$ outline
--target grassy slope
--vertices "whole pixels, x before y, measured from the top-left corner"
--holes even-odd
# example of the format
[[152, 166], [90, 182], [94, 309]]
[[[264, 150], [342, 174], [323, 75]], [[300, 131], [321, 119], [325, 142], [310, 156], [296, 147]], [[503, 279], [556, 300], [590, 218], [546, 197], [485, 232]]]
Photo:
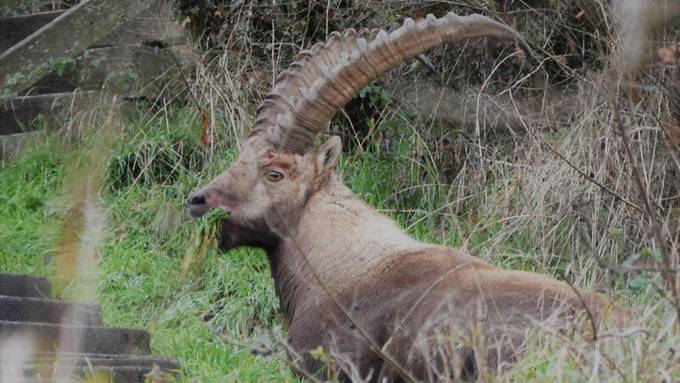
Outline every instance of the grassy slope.
[[[139, 121], [128, 129], [135, 133], [122, 142], [114, 144], [109, 157], [104, 191], [101, 196], [106, 222], [99, 269], [98, 300], [103, 306], [105, 323], [109, 325], [149, 328], [152, 332], [153, 349], [155, 353], [177, 357], [183, 362], [189, 381], [234, 381], [243, 382], [288, 381], [295, 380], [281, 362], [251, 355], [248, 349], [229, 345], [220, 340], [220, 335], [233, 342], [249, 346], [265, 328], [269, 328], [280, 322], [276, 312], [277, 303], [264, 254], [252, 249], [235, 250], [227, 255], [218, 255], [211, 248], [197, 278], [183, 278], [180, 272], [184, 255], [191, 246], [194, 223], [185, 221], [182, 214], [184, 197], [199, 183], [220, 171], [236, 153], [231, 150], [220, 153], [210, 170], [197, 174], [194, 164], [182, 160], [188, 157], [200, 163], [207, 159], [195, 152], [194, 128], [180, 112], [169, 128], [161, 120]], [[67, 148], [53, 139], [48, 139], [26, 154], [21, 160], [5, 164], [0, 170], [0, 269], [4, 271], [54, 276], [58, 254], [57, 246], [69, 203], [62, 191], [68, 178], [78, 182], [78, 165], [86, 161], [92, 141], [85, 141], [76, 148]], [[399, 169], [400, 161], [371, 154], [366, 156], [356, 155], [345, 161], [342, 171], [353, 175], [347, 181], [374, 206], [382, 207], [394, 188], [392, 174]], [[57, 291], [64, 298], [81, 299], [88, 294], [65, 288]], [[417, 172], [409, 171], [405, 183], [418, 184]], [[421, 223], [414, 232], [428, 233]]]
[[[211, 248], [194, 278], [181, 276], [182, 260], [192, 243], [195, 224], [182, 219], [183, 201], [188, 192], [223, 169], [235, 155], [234, 148], [211, 156], [199, 154], [195, 141], [199, 127], [185, 112], [165, 119], [139, 121], [128, 128], [131, 133], [110, 149], [104, 190], [100, 197], [106, 218], [97, 289], [107, 325], [146, 327], [152, 331], [153, 352], [176, 357], [182, 361], [188, 382], [275, 382], [296, 380], [283, 363], [274, 359], [252, 355], [247, 347], [237, 347], [232, 344], [252, 345], [262, 331], [280, 323], [266, 259], [261, 252], [248, 249], [219, 254]], [[26, 155], [22, 160], [6, 164], [0, 170], [0, 270], [25, 273], [51, 275], [55, 273], [56, 245], [68, 205], [61, 191], [68, 176], [87, 152], [88, 140], [77, 148], [65, 149], [53, 140], [48, 140]], [[424, 241], [460, 245], [462, 234], [428, 214], [446, 202], [446, 188], [437, 184], [431, 165], [416, 165], [410, 158], [409, 145], [405, 144], [390, 153], [371, 151], [346, 155], [340, 170], [349, 185], [374, 207], [387, 209], [414, 236]], [[519, 235], [504, 243], [505, 255], [491, 261], [514, 267], [556, 272], [561, 266], [531, 261], [531, 255], [537, 252], [537, 245]], [[490, 233], [478, 232], [467, 242], [468, 250], [483, 247]], [[526, 368], [529, 377], [549, 368], [554, 360], [548, 360]], [[63, 297], [74, 298], [80, 294], [62, 288]], [[413, 186], [416, 194], [393, 193]], [[484, 217], [469, 217], [477, 226]], [[493, 232], [493, 217], [489, 217], [488, 231]], [[464, 216], [455, 226], [466, 228]]]
[[[106, 218], [106, 226], [99, 270], [98, 299], [103, 306], [105, 322], [109, 325], [151, 328], [154, 353], [175, 356], [183, 362], [189, 379], [193, 381], [237, 381], [242, 382], [289, 381], [294, 379], [280, 362], [252, 356], [248, 349], [230, 346], [220, 340], [220, 335], [235, 343], [250, 345], [262, 330], [280, 322], [276, 312], [277, 303], [264, 254], [252, 249], [233, 251], [226, 255], [219, 255], [211, 248], [197, 278], [183, 278], [180, 272], [184, 255], [191, 246], [193, 223], [184, 221], [182, 210], [185, 197], [197, 184], [220, 171], [236, 153], [232, 149], [218, 155], [212, 167], [199, 175], [194, 164], [185, 162], [187, 157], [200, 163], [207, 159], [195, 152], [195, 128], [185, 115], [180, 113], [168, 128], [162, 120], [139, 121], [128, 129], [135, 133], [122, 142], [114, 144], [108, 162], [105, 189], [101, 196]], [[14, 272], [53, 276], [56, 268], [57, 245], [69, 202], [63, 196], [65, 179], [79, 179], [72, 175], [87, 156], [91, 141], [86, 141], [77, 148], [66, 149], [55, 140], [47, 140], [28, 153], [21, 160], [5, 164], [0, 170], [0, 270]], [[352, 155], [343, 162], [341, 169], [349, 184], [371, 204], [379, 208], [385, 207], [386, 199], [394, 207], [395, 174], [401, 171], [401, 185], [418, 185], [422, 171], [409, 165], [406, 153], [386, 155], [371, 153]], [[413, 227], [412, 233], [423, 240], [436, 241], [428, 229], [426, 214], [395, 216], [404, 223], [421, 221]], [[434, 207], [437, 189], [424, 187], [420, 191], [423, 213]], [[62, 288], [60, 294], [66, 298], [82, 298], [83, 293]], [[455, 233], [447, 233], [448, 239], [455, 241]]]
[[[275, 309], [277, 302], [272, 290], [265, 258], [259, 251], [242, 250], [225, 257], [208, 256], [200, 277], [192, 280], [180, 276], [182, 259], [189, 245], [192, 224], [181, 222], [181, 212], [184, 196], [191, 187], [182, 182], [156, 182], [152, 180], [132, 180], [126, 185], [112, 185], [117, 160], [130, 163], [129, 153], [149, 153], [150, 148], [159, 151], [147, 158], [150, 164], [159, 159], [158, 152], [172, 152], [171, 144], [178, 142], [169, 135], [162, 139], [152, 134], [166, 135], [151, 128], [125, 144], [117, 144], [112, 152], [106, 189], [102, 197], [106, 220], [97, 287], [106, 325], [146, 327], [152, 331], [152, 346], [155, 353], [177, 357], [183, 363], [189, 381], [211, 382], [236, 381], [242, 382], [293, 381], [292, 375], [279, 363], [252, 356], [247, 348], [235, 348], [221, 341], [219, 335], [249, 346], [256, 327], [270, 327], [276, 320]], [[4, 271], [54, 276], [56, 265], [57, 245], [68, 204], [61, 193], [70, 168], [85, 156], [87, 144], [67, 150], [52, 140], [37, 147], [20, 160], [0, 166], [0, 270]], [[67, 299], [88, 295], [64, 287], [57, 293]], [[182, 169], [175, 174], [189, 177]]]

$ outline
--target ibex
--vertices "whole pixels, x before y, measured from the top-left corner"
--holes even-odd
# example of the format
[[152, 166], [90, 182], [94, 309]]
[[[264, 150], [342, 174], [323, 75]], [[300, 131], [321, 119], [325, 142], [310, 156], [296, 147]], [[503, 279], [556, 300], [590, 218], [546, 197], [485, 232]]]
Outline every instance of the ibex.
[[[299, 369], [316, 375], [323, 366], [309, 352], [320, 347], [337, 358], [343, 380], [388, 381], [414, 381], [474, 377], [480, 364], [496, 367], [512, 359], [512, 350], [532, 322], [587, 307], [591, 317], [602, 318], [606, 308], [604, 299], [595, 293], [578, 292], [567, 284], [535, 273], [502, 269], [455, 249], [418, 242], [403, 232], [394, 221], [371, 208], [352, 193], [335, 172], [341, 152], [341, 140], [335, 136], [315, 150], [314, 140], [339, 108], [343, 107], [360, 89], [390, 69], [440, 44], [478, 37], [509, 39], [528, 49], [518, 33], [511, 28], [480, 15], [461, 17], [452, 13], [439, 19], [431, 15], [417, 22], [407, 18], [402, 27], [388, 33], [382, 30], [333, 32], [326, 41], [301, 52], [290, 68], [282, 72], [258, 109], [251, 135], [242, 144], [238, 159], [228, 170], [188, 197], [188, 214], [197, 218], [211, 209], [223, 209], [230, 215], [220, 223], [220, 247], [225, 250], [249, 245], [266, 250], [281, 309], [288, 326], [287, 343]], [[502, 346], [475, 353], [479, 339]]]

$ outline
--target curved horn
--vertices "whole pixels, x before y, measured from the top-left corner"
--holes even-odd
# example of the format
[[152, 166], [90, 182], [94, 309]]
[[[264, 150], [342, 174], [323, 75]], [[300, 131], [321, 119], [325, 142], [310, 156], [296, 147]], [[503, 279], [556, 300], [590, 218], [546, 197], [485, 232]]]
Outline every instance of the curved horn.
[[357, 31], [350, 29], [343, 33], [333, 32], [325, 43], [318, 43], [308, 50], [302, 51], [291, 65], [277, 77], [273, 90], [267, 95], [257, 111], [254, 133], [266, 131], [272, 144], [279, 148], [303, 154], [310, 148], [315, 137], [338, 110], [353, 98], [362, 88], [384, 73], [405, 61], [444, 43], [479, 37], [492, 37], [516, 40], [525, 51], [530, 52], [528, 46], [516, 31], [505, 25], [480, 15], [461, 17], [451, 12], [444, 17], [438, 19], [432, 15], [417, 21], [407, 18], [401, 27], [389, 33], [383, 30]]

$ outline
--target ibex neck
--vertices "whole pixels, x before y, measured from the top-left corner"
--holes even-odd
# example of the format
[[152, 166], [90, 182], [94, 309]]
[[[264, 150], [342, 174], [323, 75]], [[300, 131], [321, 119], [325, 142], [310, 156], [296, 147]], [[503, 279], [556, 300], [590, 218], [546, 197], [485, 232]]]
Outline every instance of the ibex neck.
[[299, 221], [289, 231], [289, 238], [283, 238], [282, 243], [272, 261], [272, 268], [277, 290], [285, 314], [290, 320], [296, 306], [314, 294], [325, 293], [320, 291], [317, 281], [322, 281], [326, 289], [338, 295], [352, 293], [352, 289], [376, 278], [389, 269], [393, 261], [401, 255], [432, 246], [417, 242], [405, 234], [393, 220], [379, 213], [358, 198], [335, 177], [324, 189], [314, 194], [310, 199]]

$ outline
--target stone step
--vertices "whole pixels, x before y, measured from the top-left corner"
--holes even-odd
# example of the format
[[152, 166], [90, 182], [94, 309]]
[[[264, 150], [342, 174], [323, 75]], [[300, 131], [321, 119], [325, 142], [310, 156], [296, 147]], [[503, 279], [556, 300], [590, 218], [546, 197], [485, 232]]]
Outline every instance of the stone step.
[[47, 2], [43, 0], [0, 0], [0, 16], [5, 17], [13, 17], [19, 15], [29, 15], [42, 12], [46, 12], [58, 10], [64, 10], [74, 5], [79, 1], [70, 1], [66, 2], [62, 1], [56, 2]]
[[[74, 59], [52, 64], [53, 71], [35, 82], [17, 97], [0, 106], [0, 134], [7, 134], [8, 127], [3, 130], [2, 125], [11, 124], [13, 133], [20, 130], [15, 120], [30, 126], [37, 114], [17, 113], [38, 104], [42, 109], [46, 109], [44, 97], [54, 94], [57, 100], [68, 99], [67, 95], [76, 90], [83, 94], [101, 90], [131, 98], [144, 97], [153, 101], [161, 97], [170, 98], [186, 90], [183, 78], [192, 76], [187, 70], [196, 60], [195, 53], [189, 44], [158, 47], [141, 44], [130, 45], [110, 47], [90, 48]], [[14, 109], [18, 110], [13, 115], [6, 112]], [[51, 101], [47, 100], [47, 106], [51, 106]]]
[[[3, 372], [4, 377], [6, 373], [31, 379], [31, 382], [42, 382], [63, 381], [65, 377], [83, 378], [98, 373], [113, 378], [106, 381], [131, 383], [129, 382], [143, 382], [152, 375], [158, 380], [149, 380], [158, 382], [162, 376], [166, 375], [176, 379], [171, 381], [175, 381], [179, 376], [180, 366], [175, 360], [156, 356], [139, 356], [99, 354], [39, 353], [23, 360], [18, 360], [18, 355], [4, 355], [4, 359], [0, 359], [0, 366], [4, 366], [10, 370]], [[38, 377], [50, 377], [50, 379], [39, 380]]]
[[19, 133], [0, 135], [0, 165], [7, 161], [17, 158], [28, 148], [37, 142], [42, 132], [28, 132], [26, 133]]
[[57, 350], [61, 352], [82, 353], [143, 355], [150, 354], [150, 337], [147, 331], [138, 329], [114, 328], [95, 326], [62, 325], [43, 323], [21, 322], [0, 322], [0, 348], [4, 344], [30, 345], [30, 350], [34, 352], [51, 352]]
[[71, 303], [48, 299], [6, 296], [0, 295], [0, 321], [25, 322], [35, 322], [61, 324], [98, 326], [102, 324], [101, 306], [93, 304], [87, 304]]
[[[116, 29], [90, 46], [94, 47], [124, 45], [143, 43], [163, 42], [169, 46], [186, 42], [188, 35], [174, 15], [173, 2], [169, 0], [155, 0], [151, 6], [140, 13], [134, 18], [125, 22]], [[5, 51], [63, 13], [63, 10], [4, 17], [0, 18], [0, 52]]]
[[63, 126], [66, 121], [80, 111], [89, 109], [98, 101], [97, 92], [67, 92], [63, 93], [23, 96], [13, 98], [0, 104], [0, 135], [23, 133], [44, 128], [54, 130]]
[[151, 355], [125, 355], [103, 354], [62, 353], [57, 354], [53, 353], [39, 353], [32, 355], [32, 357], [26, 364], [36, 365], [53, 364], [59, 359], [59, 363], [68, 365], [79, 366], [87, 365], [108, 366], [131, 366], [152, 367], [156, 365], [165, 370], [171, 370], [180, 368], [179, 364], [176, 360], [169, 358]]
[[0, 91], [7, 96], [17, 94], [25, 90], [38, 80], [51, 72], [53, 67], [48, 64], [75, 57], [93, 44], [100, 40], [150, 6], [151, 1], [129, 0], [88, 0], [69, 9], [8, 49], [0, 53]]
[[53, 11], [49, 12], [45, 12], [28, 15], [24, 15], [12, 17], [8, 17], [0, 19], [0, 52], [3, 52], [30, 35], [41, 27], [54, 19], [63, 13], [63, 11]]
[[[154, 100], [164, 94], [166, 98], [184, 90], [185, 86], [181, 79], [182, 69], [178, 69], [178, 63], [181, 68], [187, 68], [194, 59], [190, 45], [153, 46], [136, 43], [132, 44], [108, 47], [90, 48], [72, 60], [53, 65], [53, 71], [30, 86], [22, 93], [31, 95], [69, 92], [76, 89], [85, 90], [99, 90], [104, 89], [114, 94], [119, 94], [128, 97], [144, 97]], [[189, 72], [183, 75], [189, 77]]]
[[52, 283], [48, 278], [23, 275], [11, 273], [0, 273], [0, 295], [9, 296], [43, 298], [50, 298], [52, 295]]
[[115, 47], [104, 47], [88, 49], [73, 60], [63, 65], [60, 71], [54, 71], [36, 82], [25, 91], [30, 95], [69, 92], [78, 88], [82, 90], [94, 90], [105, 89], [112, 93], [133, 96], [144, 86], [140, 82], [140, 73], [133, 57], [134, 51], [152, 48], [139, 46], [117, 46]]
[[112, 46], [120, 46], [138, 44], [142, 44], [161, 43], [166, 46], [183, 44], [187, 43], [190, 35], [181, 25], [181, 21], [175, 16], [174, 0], [152, 0], [152, 4], [146, 9], [141, 12], [134, 18], [119, 26], [117, 30], [113, 31], [105, 37], [91, 45], [91, 47]]
[[33, 365], [20, 368], [14, 367], [7, 368], [7, 372], [2, 371], [4, 376], [23, 378], [17, 381], [36, 383], [73, 382], [81, 382], [132, 383], [163, 382], [178, 381], [179, 373], [171, 371], [165, 371], [152, 367], [128, 366], [118, 366], [110, 367], [94, 365], [55, 369], [49, 365]]

